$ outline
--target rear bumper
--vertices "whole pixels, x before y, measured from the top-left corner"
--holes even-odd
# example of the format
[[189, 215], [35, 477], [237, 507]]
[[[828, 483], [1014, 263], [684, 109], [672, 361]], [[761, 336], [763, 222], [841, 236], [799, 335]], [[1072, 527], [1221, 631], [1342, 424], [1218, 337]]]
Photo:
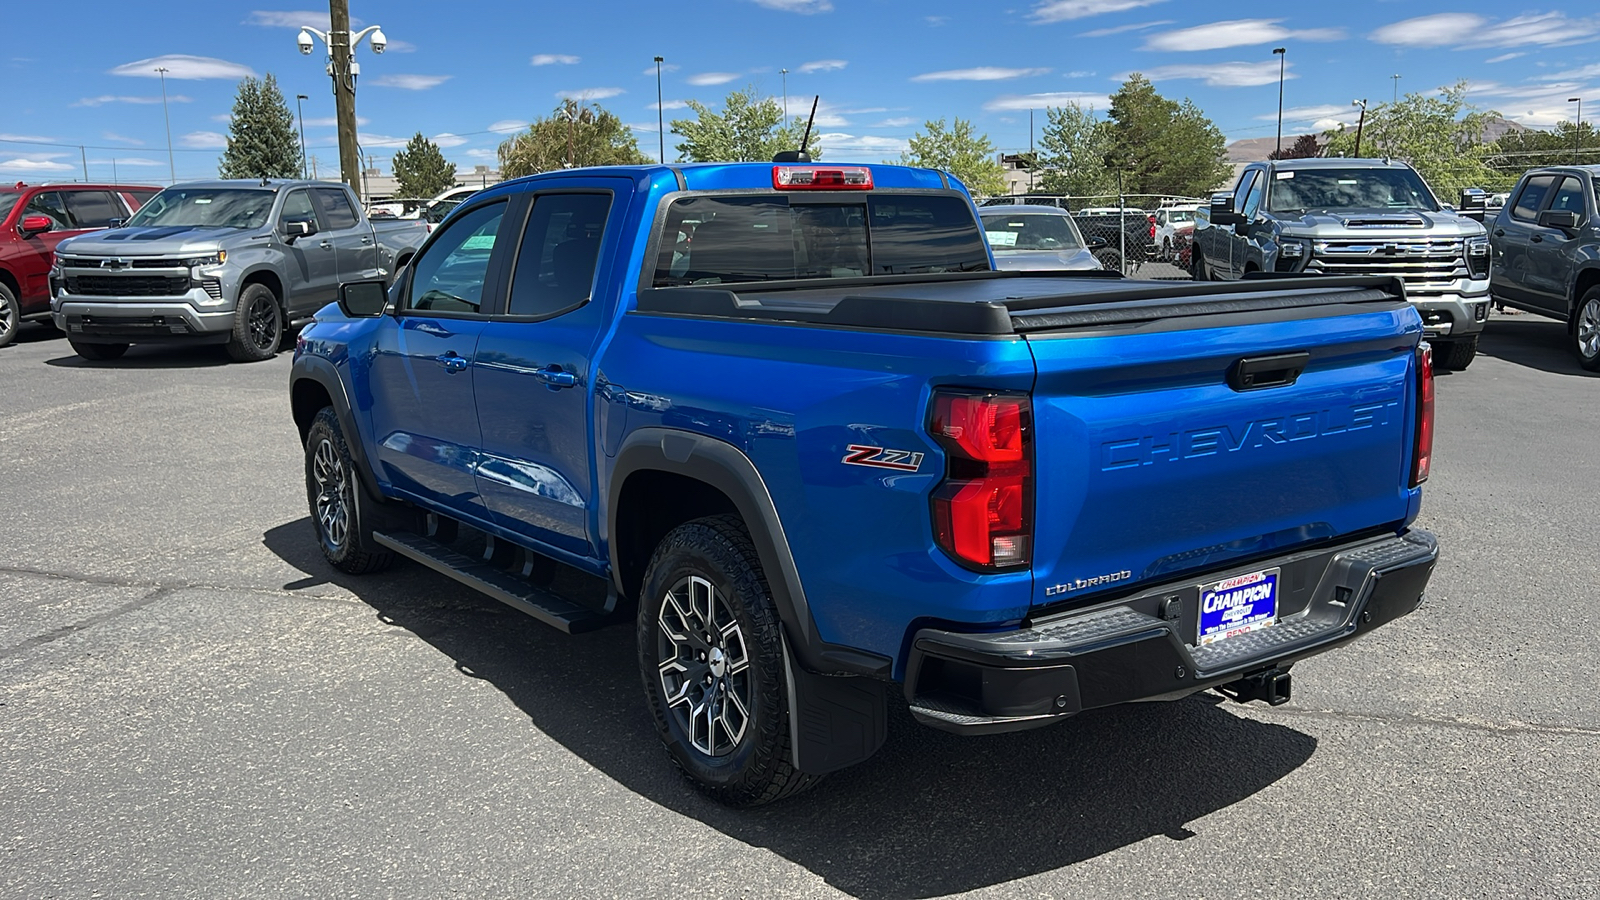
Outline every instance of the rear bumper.
[[1429, 532], [1414, 530], [1401, 537], [1385, 537], [1253, 564], [1244, 571], [1281, 567], [1288, 580], [1306, 585], [1299, 593], [1288, 591], [1280, 602], [1280, 621], [1272, 627], [1201, 647], [1192, 644], [1199, 583], [1242, 572], [1229, 570], [1161, 586], [1111, 603], [1033, 621], [1027, 628], [980, 635], [923, 628], [913, 639], [904, 688], [914, 716], [925, 725], [957, 733], [989, 733], [1041, 727], [1084, 710], [1143, 700], [1173, 699], [1290, 664], [1341, 645], [1416, 609], [1438, 558], [1437, 541]]
[[194, 288], [185, 298], [138, 299], [84, 298], [58, 292], [52, 305], [54, 325], [72, 338], [86, 343], [185, 342], [221, 342], [227, 339], [234, 325], [234, 310], [230, 307], [201, 311], [196, 304], [211, 300], [201, 288]]

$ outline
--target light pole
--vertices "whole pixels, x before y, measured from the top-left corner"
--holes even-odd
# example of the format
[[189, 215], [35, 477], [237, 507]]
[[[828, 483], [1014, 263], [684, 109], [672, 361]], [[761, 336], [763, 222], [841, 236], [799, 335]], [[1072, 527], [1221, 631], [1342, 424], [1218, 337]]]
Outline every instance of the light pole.
[[1276, 154], [1281, 155], [1283, 97], [1286, 55], [1286, 47], [1273, 48], [1272, 53], [1280, 57], [1280, 77], [1278, 105], [1276, 149]]
[[175, 183], [175, 163], [173, 155], [167, 97], [164, 84], [164, 76], [169, 70], [165, 67], [158, 67], [154, 70], [160, 75], [164, 117], [166, 128], [167, 145], [169, 153], [169, 167], [170, 183]]
[[1360, 115], [1358, 119], [1358, 127], [1355, 146], [1354, 157], [1360, 159], [1360, 151], [1365, 112], [1367, 111], [1367, 100], [1362, 99], [1352, 101], [1352, 106], [1360, 106]]
[[1577, 165], [1578, 161], [1580, 142], [1582, 118], [1581, 120], [1582, 97], [1568, 98], [1569, 103], [1574, 102], [1578, 104], [1576, 121], [1574, 129], [1574, 143], [1573, 164]]
[[664, 142], [664, 118], [662, 84], [662, 71], [661, 67], [664, 60], [663, 56], [654, 56], [655, 61], [658, 87], [658, 128], [659, 150], [659, 160], [663, 165], [665, 161]]
[[788, 125], [787, 88], [787, 68], [780, 68], [780, 74], [782, 78], [783, 102], [783, 107], [784, 125]]
[[303, 180], [306, 176], [307, 169], [306, 154], [306, 142], [304, 130], [304, 123], [302, 101], [309, 99], [308, 95], [297, 94], [297, 110], [299, 121], [302, 159], [301, 174]]
[[1392, 105], [1397, 105], [1398, 99], [1398, 82], [1401, 78], [1401, 74], [1394, 74], [1390, 76], [1393, 81], [1393, 94]]
[[388, 42], [379, 25], [373, 25], [351, 34], [348, 0], [330, 0], [330, 29], [327, 33], [304, 25], [297, 38], [297, 45], [302, 55], [310, 55], [315, 47], [313, 36], [321, 40], [330, 53], [327, 71], [332, 80], [338, 132], [341, 176], [361, 200], [362, 164], [357, 143], [355, 105], [355, 86], [360, 73], [359, 64], [353, 60], [355, 48], [370, 35], [371, 48], [375, 54], [383, 53]]

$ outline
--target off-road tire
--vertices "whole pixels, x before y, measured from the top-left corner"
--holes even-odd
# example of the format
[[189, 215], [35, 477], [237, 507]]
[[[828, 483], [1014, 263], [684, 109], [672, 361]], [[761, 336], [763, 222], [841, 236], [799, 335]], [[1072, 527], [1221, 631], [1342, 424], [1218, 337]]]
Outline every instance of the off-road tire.
[[246, 286], [242, 291], [236, 307], [233, 328], [225, 347], [229, 357], [238, 362], [260, 361], [274, 357], [282, 344], [285, 329], [283, 311], [275, 295], [266, 285], [257, 283]]
[[1191, 249], [1190, 270], [1191, 280], [1198, 282], [1203, 282], [1208, 280], [1203, 257], [1196, 246], [1196, 248]]
[[4, 347], [14, 339], [20, 327], [21, 317], [20, 305], [17, 299], [6, 284], [0, 281], [0, 347]]
[[1092, 253], [1095, 257], [1106, 270], [1121, 272], [1123, 271], [1123, 260], [1121, 255], [1117, 251], [1108, 249], [1103, 249]]
[[305, 447], [305, 476], [311, 523], [324, 556], [335, 568], [350, 574], [364, 574], [379, 571], [391, 565], [396, 558], [393, 553], [375, 544], [371, 534], [376, 503], [367, 496], [359, 480], [346, 440], [333, 409], [327, 406], [318, 412], [308, 432]]
[[[647, 704], [669, 756], [699, 791], [729, 806], [754, 807], [794, 795], [821, 780], [792, 766], [788, 702], [780, 624], [758, 556], [741, 519], [726, 515], [696, 519], [672, 530], [656, 549], [643, 579], [636, 624], [639, 663]], [[708, 677], [716, 687], [705, 687], [700, 708], [709, 710], [709, 745], [716, 750], [717, 714], [739, 709], [721, 698], [740, 696], [746, 715], [741, 735], [722, 753], [709, 753], [697, 745], [700, 719], [691, 699]], [[694, 578], [708, 584], [716, 593], [705, 594], [707, 607], [724, 610], [706, 617], [680, 617], [676, 611], [696, 604]], [[733, 652], [714, 655], [732, 629], [744, 656], [746, 681], [734, 683]], [[724, 660], [724, 675], [691, 650], [689, 643], [675, 638], [670, 628], [688, 635], [698, 630], [695, 621], [705, 628], [693, 637], [716, 659]], [[666, 682], [672, 676], [686, 685], [671, 696], [684, 698], [669, 705]], [[681, 715], [694, 716], [687, 728]], [[676, 666], [683, 672], [664, 675]]]
[[1600, 371], [1600, 285], [1588, 290], [1579, 301], [1573, 312], [1570, 330], [1573, 350], [1581, 366], [1590, 371]]
[[1473, 335], [1469, 337], [1442, 341], [1436, 340], [1432, 342], [1434, 349], [1434, 361], [1440, 368], [1453, 371], [1460, 371], [1466, 369], [1474, 359], [1478, 350], [1479, 336]]
[[77, 355], [85, 359], [97, 361], [108, 361], [118, 359], [126, 353], [129, 345], [124, 343], [93, 343], [73, 341], [69, 337], [69, 344]]

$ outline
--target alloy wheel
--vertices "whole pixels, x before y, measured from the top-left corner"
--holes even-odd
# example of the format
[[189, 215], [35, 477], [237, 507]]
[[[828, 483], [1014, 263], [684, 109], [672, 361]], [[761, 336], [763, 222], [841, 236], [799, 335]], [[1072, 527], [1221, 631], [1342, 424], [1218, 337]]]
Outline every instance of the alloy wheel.
[[1581, 309], [1577, 323], [1576, 333], [1578, 350], [1584, 359], [1594, 359], [1600, 352], [1600, 296], [1588, 300]]
[[752, 691], [749, 650], [743, 632], [728, 601], [710, 581], [696, 574], [681, 578], [662, 599], [657, 619], [658, 674], [663, 702], [690, 744], [698, 751], [714, 758], [728, 755], [738, 747], [749, 726]]
[[315, 505], [317, 521], [324, 540], [332, 550], [340, 548], [347, 542], [350, 517], [350, 483], [337, 451], [329, 439], [323, 438], [318, 445], [313, 456], [313, 476], [317, 490]]
[[252, 346], [259, 350], [266, 351], [276, 349], [279, 339], [278, 318], [275, 300], [268, 296], [257, 296], [251, 304], [247, 316], [249, 335]]

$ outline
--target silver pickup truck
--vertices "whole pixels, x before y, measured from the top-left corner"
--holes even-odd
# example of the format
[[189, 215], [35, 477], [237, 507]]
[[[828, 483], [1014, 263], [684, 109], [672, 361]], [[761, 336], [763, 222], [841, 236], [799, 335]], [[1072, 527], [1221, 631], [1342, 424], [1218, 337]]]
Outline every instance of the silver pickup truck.
[[1474, 209], [1457, 211], [1441, 205], [1420, 175], [1405, 163], [1374, 159], [1319, 158], [1260, 162], [1246, 166], [1234, 190], [1216, 194], [1197, 211], [1190, 271], [1197, 280], [1234, 280], [1262, 273], [1337, 275], [1398, 275], [1420, 316], [1439, 366], [1460, 370], [1471, 364], [1488, 315], [1490, 261], [1481, 192], [1463, 192], [1462, 204], [1474, 201]]
[[220, 180], [175, 185], [160, 192], [120, 227], [62, 241], [51, 274], [52, 319], [81, 357], [98, 360], [116, 359], [133, 343], [219, 343], [238, 361], [264, 360], [276, 354], [289, 328], [311, 319], [317, 310], [336, 300], [341, 281], [388, 280], [410, 260], [427, 236], [426, 224], [413, 220], [370, 221], [347, 186], [333, 182], [282, 180]]

